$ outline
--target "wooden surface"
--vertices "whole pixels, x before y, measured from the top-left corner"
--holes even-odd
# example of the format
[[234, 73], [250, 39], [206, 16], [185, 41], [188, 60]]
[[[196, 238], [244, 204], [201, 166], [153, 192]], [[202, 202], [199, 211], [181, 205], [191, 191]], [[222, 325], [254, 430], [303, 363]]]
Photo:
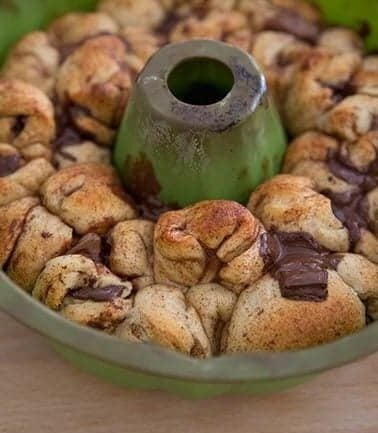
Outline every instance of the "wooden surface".
[[82, 372], [61, 360], [41, 337], [35, 335], [4, 315], [0, 314], [0, 337], [1, 341], [0, 362], [1, 397], [0, 406], [0, 433], [7, 433], [103, 433], [283, 433], [378, 433], [378, 354], [361, 362], [325, 374], [304, 386], [277, 395], [261, 397], [222, 397], [207, 401], [192, 402], [159, 392], [128, 391], [103, 382]]

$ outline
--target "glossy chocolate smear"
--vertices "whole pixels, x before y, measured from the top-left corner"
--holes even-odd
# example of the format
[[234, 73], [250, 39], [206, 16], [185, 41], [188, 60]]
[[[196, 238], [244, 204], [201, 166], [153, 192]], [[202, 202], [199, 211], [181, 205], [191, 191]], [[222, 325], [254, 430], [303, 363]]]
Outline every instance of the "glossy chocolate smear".
[[79, 242], [65, 254], [70, 255], [82, 255], [92, 260], [97, 263], [100, 263], [102, 260], [102, 240], [100, 236], [93, 233], [89, 233], [79, 240]]
[[12, 155], [0, 155], [0, 177], [4, 177], [9, 175], [13, 173], [18, 170], [18, 169], [21, 165], [21, 158], [18, 154], [14, 154]]
[[328, 295], [327, 287], [328, 283], [328, 274], [327, 269], [337, 267], [338, 261], [337, 257], [319, 245], [310, 234], [300, 232], [288, 233], [271, 231], [262, 235], [262, 240], [260, 249], [266, 268], [279, 283], [282, 296], [292, 300], [321, 302], [326, 300]]
[[112, 285], [100, 288], [87, 287], [78, 289], [71, 292], [70, 296], [76, 299], [85, 301], [88, 300], [96, 302], [106, 302], [111, 301], [116, 298], [122, 295], [124, 288], [123, 286]]
[[331, 201], [333, 213], [343, 224], [347, 229], [349, 233], [351, 247], [355, 246], [361, 238], [361, 229], [368, 229], [369, 224], [368, 209], [368, 204], [365, 196], [360, 194], [359, 192], [354, 192], [336, 193], [329, 191], [324, 191], [324, 193]]
[[332, 150], [328, 154], [327, 163], [330, 170], [335, 176], [354, 186], [353, 190], [348, 191], [344, 193], [335, 193], [331, 191], [325, 191], [323, 192], [331, 201], [334, 214], [345, 226], [348, 230], [352, 247], [361, 239], [361, 229], [369, 229], [369, 211], [366, 196], [371, 190], [378, 186], [378, 155], [372, 163], [363, 171], [356, 169], [348, 158], [339, 151]]

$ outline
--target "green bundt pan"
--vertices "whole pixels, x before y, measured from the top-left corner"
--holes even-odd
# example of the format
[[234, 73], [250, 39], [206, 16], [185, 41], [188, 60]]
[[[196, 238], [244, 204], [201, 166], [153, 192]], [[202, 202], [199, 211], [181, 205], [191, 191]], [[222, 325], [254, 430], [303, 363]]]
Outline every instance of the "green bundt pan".
[[[133, 388], [163, 390], [176, 393], [189, 398], [203, 398], [227, 393], [250, 394], [266, 393], [281, 390], [301, 383], [318, 373], [351, 362], [378, 350], [378, 323], [371, 325], [358, 333], [329, 344], [297, 352], [233, 355], [202, 361], [191, 359], [155, 346], [130, 343], [69, 322], [39, 303], [19, 288], [0, 271], [0, 306], [7, 313], [46, 337], [62, 356], [84, 369], [118, 384]], [[90, 10], [96, 2], [92, 0], [0, 0], [0, 60], [4, 57], [9, 46], [25, 33], [41, 27], [54, 17], [71, 10]], [[371, 31], [366, 41], [368, 49], [378, 49], [378, 0], [317, 0], [330, 23], [345, 25], [356, 28], [366, 28], [368, 23]]]
[[268, 96], [265, 78], [250, 56], [241, 50], [218, 41], [202, 40], [193, 40], [177, 44], [171, 44], [164, 47], [151, 58], [137, 79], [117, 140], [114, 160], [129, 189], [140, 199], [155, 196], [166, 204], [185, 206], [207, 199], [227, 199], [246, 203], [251, 191], [265, 180], [278, 173], [286, 150], [286, 139], [278, 114]]

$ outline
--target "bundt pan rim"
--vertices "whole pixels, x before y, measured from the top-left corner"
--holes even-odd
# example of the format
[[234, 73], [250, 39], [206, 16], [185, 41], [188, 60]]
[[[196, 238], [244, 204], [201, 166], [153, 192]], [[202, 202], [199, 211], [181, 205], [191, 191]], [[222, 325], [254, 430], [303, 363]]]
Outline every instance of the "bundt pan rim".
[[333, 342], [302, 350], [282, 352], [268, 352], [225, 355], [202, 360], [192, 358], [156, 345], [129, 342], [74, 323], [62, 317], [52, 310], [40, 303], [20, 288], [1, 271], [0, 278], [0, 286], [4, 283], [11, 287], [11, 291], [0, 291], [0, 307], [8, 314], [33, 330], [57, 343], [62, 344], [72, 350], [77, 350], [102, 362], [109, 362], [118, 367], [128, 368], [140, 373], [167, 378], [201, 383], [222, 384], [235, 384], [253, 381], [278, 380], [311, 375], [343, 365], [374, 353], [378, 348], [378, 323], [374, 323], [355, 333]]
[[[331, 343], [304, 350], [278, 353], [256, 353], [227, 355], [204, 360], [193, 359], [157, 346], [128, 342], [70, 322], [38, 302], [12, 282], [4, 273], [0, 270], [0, 308], [9, 315], [50, 340], [53, 345], [64, 355], [88, 370], [122, 384], [126, 384], [130, 374], [136, 377], [127, 384], [137, 388], [168, 390], [189, 397], [197, 397], [201, 398], [231, 392], [251, 394], [276, 390], [297, 384], [317, 373], [346, 364], [373, 353], [378, 350], [378, 323], [372, 324], [360, 331]], [[34, 0], [27, 3], [40, 7], [39, 13], [26, 22], [26, 27], [13, 36], [13, 41], [27, 31], [31, 31], [57, 15], [75, 9], [88, 10], [95, 0], [63, 0], [52, 2], [57, 10], [53, 10], [40, 0]], [[316, 0], [320, 5], [325, 7], [326, 14], [332, 13], [328, 0]], [[0, 58], [11, 41], [11, 37], [0, 45]], [[0, 12], [7, 16], [7, 21], [12, 13], [12, 8], [2, 9], [0, 1]], [[125, 378], [109, 377], [117, 371], [124, 372]], [[109, 369], [109, 373], [101, 373], [99, 365]], [[344, 25], [352, 23], [345, 18], [341, 20]], [[374, 41], [370, 40], [368, 46], [372, 49]], [[338, 21], [328, 15], [333, 24]], [[24, 0], [14, 0], [16, 5]], [[25, 15], [29, 14], [29, 8]]]

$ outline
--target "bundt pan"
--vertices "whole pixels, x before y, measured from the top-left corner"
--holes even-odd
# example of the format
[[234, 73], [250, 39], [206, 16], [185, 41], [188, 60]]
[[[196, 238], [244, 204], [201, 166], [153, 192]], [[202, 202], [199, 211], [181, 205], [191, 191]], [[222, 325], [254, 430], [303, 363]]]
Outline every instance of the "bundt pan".
[[[378, 323], [372, 324], [359, 333], [348, 336], [333, 343], [295, 352], [250, 354], [225, 356], [204, 360], [196, 360], [152, 345], [131, 343], [78, 325], [65, 319], [38, 302], [14, 284], [4, 273], [0, 272], [0, 307], [11, 316], [48, 338], [53, 346], [63, 357], [91, 373], [123, 386], [142, 389], [157, 389], [171, 392], [190, 398], [203, 398], [228, 393], [256, 394], [277, 391], [299, 384], [321, 372], [356, 360], [378, 350]], [[27, 32], [42, 26], [55, 17], [71, 10], [89, 10], [95, 6], [96, 0], [0, 0], [0, 62], [10, 45]], [[360, 28], [363, 23], [371, 25], [366, 42], [368, 49], [378, 49], [378, 2], [374, 0], [362, 0], [355, 2], [348, 0], [316, 0], [330, 23]], [[180, 201], [180, 197], [172, 197], [167, 184], [165, 198]], [[217, 197], [218, 191], [203, 191], [205, 195], [209, 194]], [[277, 147], [276, 152], [279, 158], [283, 150]], [[163, 167], [159, 175], [164, 177]], [[193, 200], [202, 199], [194, 195]], [[278, 130], [278, 137], [283, 137]]]

